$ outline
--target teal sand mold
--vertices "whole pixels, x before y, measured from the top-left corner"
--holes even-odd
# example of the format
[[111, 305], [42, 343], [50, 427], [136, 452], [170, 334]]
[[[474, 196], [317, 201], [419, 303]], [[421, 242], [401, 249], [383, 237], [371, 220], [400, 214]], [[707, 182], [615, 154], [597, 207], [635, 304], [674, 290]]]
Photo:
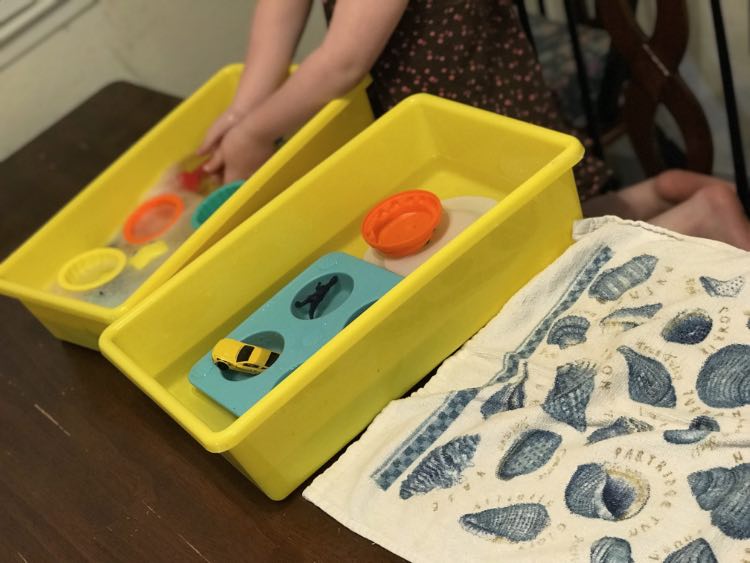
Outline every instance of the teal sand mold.
[[210, 350], [191, 368], [188, 379], [194, 386], [235, 415], [240, 416], [249, 409], [367, 308], [399, 282], [403, 277], [343, 253], [332, 253], [323, 256], [306, 269], [232, 331], [227, 337], [272, 350], [280, 355], [273, 364], [258, 375], [249, 375], [229, 370], [224, 372], [213, 364]]

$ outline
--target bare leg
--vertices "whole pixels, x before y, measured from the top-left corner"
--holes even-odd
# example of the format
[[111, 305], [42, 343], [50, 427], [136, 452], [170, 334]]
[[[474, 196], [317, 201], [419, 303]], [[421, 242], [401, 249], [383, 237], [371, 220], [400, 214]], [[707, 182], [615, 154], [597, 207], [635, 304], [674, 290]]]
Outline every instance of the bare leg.
[[688, 235], [718, 240], [750, 251], [750, 223], [736, 195], [736, 187], [732, 184], [713, 177], [682, 170], [670, 170], [618, 191], [591, 198], [582, 204], [585, 217], [612, 214], [627, 219], [646, 221]]
[[645, 221], [669, 209], [673, 204], [659, 196], [655, 187], [655, 178], [651, 178], [640, 183], [624, 188], [620, 190], [599, 195], [582, 202], [583, 216], [592, 217], [607, 215], [615, 215], [624, 219], [639, 220]]
[[730, 188], [732, 185], [716, 178], [684, 170], [668, 170], [648, 179], [620, 190], [591, 198], [582, 204], [584, 215], [588, 217], [610, 214], [626, 219], [647, 221], [669, 210], [676, 204], [688, 199], [699, 190], [711, 184], [723, 184]]
[[649, 220], [652, 224], [667, 228], [683, 234], [721, 241], [745, 250], [750, 250], [750, 224], [732, 186], [721, 182], [707, 185], [679, 204]]
[[735, 185], [717, 178], [685, 170], [674, 169], [663, 172], [654, 178], [654, 189], [659, 197], [667, 202], [678, 203], [686, 200], [699, 190], [709, 185], [716, 184], [722, 184], [736, 191]]

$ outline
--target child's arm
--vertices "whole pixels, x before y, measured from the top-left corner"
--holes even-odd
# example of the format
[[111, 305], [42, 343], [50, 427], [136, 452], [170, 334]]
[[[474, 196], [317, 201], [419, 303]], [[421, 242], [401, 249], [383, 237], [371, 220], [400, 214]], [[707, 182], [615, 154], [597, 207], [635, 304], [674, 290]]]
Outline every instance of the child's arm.
[[321, 45], [304, 60], [296, 72], [276, 91], [254, 107], [229, 131], [205, 166], [210, 173], [223, 168], [225, 182], [246, 177], [258, 167], [272, 154], [274, 140], [296, 129], [308, 120], [328, 102], [350, 90], [366, 75], [383, 49], [405, 10], [408, 0], [380, 0], [373, 2], [358, 0], [338, 0], [329, 29]]
[[310, 11], [312, 0], [259, 0], [253, 14], [243, 70], [236, 93], [230, 107], [213, 123], [197, 153], [206, 154], [218, 143], [226, 132], [242, 118], [250, 109], [269, 96], [287, 77], [288, 69]]

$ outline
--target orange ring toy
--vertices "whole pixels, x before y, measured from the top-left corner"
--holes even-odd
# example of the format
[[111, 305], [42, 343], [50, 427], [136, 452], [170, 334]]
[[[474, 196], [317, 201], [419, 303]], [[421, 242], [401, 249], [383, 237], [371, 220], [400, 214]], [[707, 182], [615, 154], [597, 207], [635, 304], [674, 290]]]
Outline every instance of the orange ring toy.
[[419, 251], [430, 239], [442, 216], [442, 206], [439, 198], [433, 193], [423, 190], [408, 190], [389, 197], [375, 205], [365, 218], [361, 226], [362, 236], [369, 245], [383, 253], [395, 257], [405, 256]]
[[172, 227], [184, 210], [184, 203], [181, 197], [174, 194], [163, 194], [145, 201], [127, 218], [123, 230], [123, 235], [128, 242], [134, 244], [144, 244], [160, 236]]

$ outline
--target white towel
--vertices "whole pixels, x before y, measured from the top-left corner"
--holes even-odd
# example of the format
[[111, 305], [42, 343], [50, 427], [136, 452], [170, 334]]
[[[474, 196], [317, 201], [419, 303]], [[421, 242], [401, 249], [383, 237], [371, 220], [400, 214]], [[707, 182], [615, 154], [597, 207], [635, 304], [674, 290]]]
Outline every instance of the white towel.
[[604, 218], [579, 222], [575, 229], [576, 244], [516, 294], [487, 326], [447, 360], [422, 390], [388, 405], [359, 440], [304, 491], [304, 496], [347, 527], [411, 561], [585, 561], [608, 562], [649, 561], [750, 561], [750, 286], [750, 254], [721, 243], [686, 237], [641, 223]]

